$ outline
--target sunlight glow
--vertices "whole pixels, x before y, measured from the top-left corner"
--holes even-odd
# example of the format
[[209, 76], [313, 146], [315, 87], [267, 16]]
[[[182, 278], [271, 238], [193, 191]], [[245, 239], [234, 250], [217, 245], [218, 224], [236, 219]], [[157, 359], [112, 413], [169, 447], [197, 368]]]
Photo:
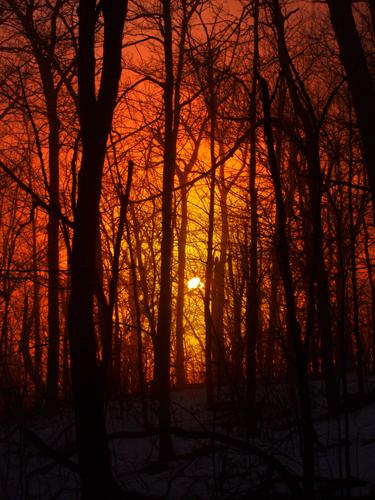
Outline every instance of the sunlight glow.
[[199, 277], [194, 277], [190, 279], [187, 284], [189, 290], [191, 290], [199, 288], [201, 289], [205, 287]]

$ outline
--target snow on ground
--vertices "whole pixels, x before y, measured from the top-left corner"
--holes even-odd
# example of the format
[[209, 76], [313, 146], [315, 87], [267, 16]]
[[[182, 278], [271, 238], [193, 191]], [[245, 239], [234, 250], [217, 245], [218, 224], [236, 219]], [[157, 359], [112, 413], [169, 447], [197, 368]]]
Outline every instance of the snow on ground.
[[[259, 427], [256, 435], [247, 439], [239, 387], [221, 389], [215, 410], [208, 410], [205, 401], [205, 390], [201, 386], [172, 392], [173, 426], [187, 430], [193, 430], [212, 435], [205, 438], [173, 437], [175, 456], [163, 469], [158, 464], [158, 437], [118, 437], [118, 433], [144, 431], [144, 417], [139, 397], [131, 396], [120, 402], [111, 404], [108, 410], [108, 433], [117, 433], [117, 438], [110, 441], [116, 477], [125, 488], [142, 493], [172, 500], [241, 499], [260, 493], [266, 498], [275, 498], [276, 493], [288, 493], [288, 487], [275, 471], [271, 460], [276, 459], [281, 466], [300, 478], [302, 473], [296, 413], [291, 404], [291, 390], [287, 385], [274, 383], [262, 386], [259, 392]], [[77, 500], [79, 496], [79, 478], [63, 466], [55, 463], [22, 432], [10, 417], [0, 420], [0, 500]], [[347, 420], [350, 448], [351, 495], [357, 497], [375, 495], [375, 380], [368, 380], [368, 396], [358, 402], [354, 397]], [[345, 419], [343, 415], [338, 419], [329, 418], [324, 403], [321, 382], [313, 382], [312, 387], [314, 402], [314, 427], [316, 435], [316, 467], [320, 491], [328, 496], [345, 494], [348, 488], [334, 481], [346, 477], [345, 442]], [[69, 408], [64, 408], [55, 416], [34, 415], [24, 419], [23, 424], [49, 446], [75, 461], [73, 414]], [[156, 427], [156, 402], [147, 400], [149, 425]], [[238, 445], [239, 441], [256, 447], [257, 452]], [[219, 434], [223, 440], [212, 439], [213, 433]], [[238, 441], [226, 442], [226, 438], [234, 438]], [[356, 391], [353, 382], [352, 392]]]

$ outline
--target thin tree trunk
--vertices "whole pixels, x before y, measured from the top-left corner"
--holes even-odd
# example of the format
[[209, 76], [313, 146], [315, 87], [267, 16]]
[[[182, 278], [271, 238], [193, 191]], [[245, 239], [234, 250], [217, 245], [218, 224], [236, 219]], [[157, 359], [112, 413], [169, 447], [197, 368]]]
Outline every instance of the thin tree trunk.
[[[48, 281], [48, 338], [46, 392], [46, 407], [54, 408], [57, 402], [58, 396], [59, 368], [59, 338], [60, 334], [59, 293], [59, 221], [56, 215], [59, 211], [59, 185], [60, 121], [58, 115], [58, 92], [54, 72], [54, 64], [56, 40], [56, 24], [62, 3], [58, 0], [51, 9], [50, 20], [49, 38], [39, 32], [37, 24], [33, 17], [34, 7], [32, 3], [23, 11], [23, 6], [13, 0], [7, 1], [14, 12], [30, 42], [35, 60], [38, 66], [43, 90], [43, 96], [46, 108], [49, 129], [48, 144], [48, 169], [49, 177], [48, 181], [49, 203], [52, 209], [49, 213], [48, 218], [47, 234], [48, 238], [47, 251]], [[43, 161], [41, 150], [40, 152], [41, 161]]]
[[302, 123], [305, 136], [306, 158], [309, 174], [308, 184], [309, 190], [309, 203], [310, 222], [306, 234], [306, 246], [312, 248], [309, 252], [311, 256], [308, 291], [309, 303], [305, 344], [306, 353], [308, 359], [309, 343], [314, 330], [314, 312], [316, 303], [318, 312], [317, 316], [318, 329], [322, 350], [322, 363], [326, 389], [327, 400], [330, 411], [334, 414], [339, 406], [338, 388], [333, 360], [332, 327], [328, 276], [325, 265], [322, 235], [321, 204], [321, 195], [322, 177], [320, 165], [319, 144], [320, 130], [309, 96], [300, 79], [296, 82], [291, 66], [291, 61], [285, 39], [284, 20], [280, 7], [279, 0], [273, 0], [273, 13], [278, 35], [278, 48], [280, 63], [285, 73], [293, 105], [296, 113]]
[[20, 341], [20, 346], [23, 359], [23, 362], [26, 374], [28, 375], [37, 388], [38, 382], [36, 378], [35, 368], [30, 352], [30, 322], [29, 314], [28, 299], [27, 291], [25, 288], [24, 293], [23, 314]]
[[[36, 402], [41, 401], [45, 391], [42, 374], [42, 356], [43, 348], [41, 344], [41, 333], [40, 300], [40, 288], [38, 270], [37, 245], [35, 211], [32, 221], [32, 234], [33, 256], [33, 300], [32, 315], [33, 323], [32, 321], [34, 342], [34, 364], [36, 377], [35, 396]], [[30, 167], [29, 180], [31, 186], [31, 169]]]
[[47, 405], [52, 407], [56, 404], [58, 397], [59, 363], [60, 313], [59, 315], [59, 219], [53, 214], [59, 212], [59, 135], [60, 123], [57, 114], [57, 98], [56, 94], [46, 98], [49, 118], [49, 181], [50, 203], [54, 210], [50, 212], [48, 224], [48, 242], [47, 257], [49, 277], [48, 280], [48, 345], [47, 368], [46, 395], [46, 401]]
[[161, 269], [158, 320], [156, 337], [155, 367], [157, 392], [159, 401], [159, 420], [160, 434], [159, 457], [161, 461], [168, 460], [173, 453], [171, 437], [169, 431], [171, 419], [170, 412], [170, 346], [172, 311], [171, 307], [172, 291], [172, 261], [173, 239], [172, 210], [172, 199], [174, 180], [176, 152], [176, 143], [174, 135], [173, 120], [174, 116], [173, 109], [174, 86], [171, 5], [170, 0], [162, 0], [163, 18], [165, 76], [164, 95], [164, 157], [163, 180], [162, 211]]
[[369, 249], [370, 245], [370, 240], [368, 228], [366, 221], [364, 221], [364, 237], [365, 235], [364, 244], [365, 251], [367, 272], [370, 286], [371, 294], [371, 300], [370, 304], [371, 310], [370, 329], [371, 363], [371, 373], [375, 374], [375, 281], [373, 275], [373, 270], [372, 259], [370, 255]]
[[[265, 369], [266, 377], [271, 378], [277, 374], [274, 368], [277, 362], [275, 346], [276, 338], [280, 323], [279, 312], [280, 307], [279, 300], [279, 287], [280, 273], [278, 261], [278, 257], [275, 245], [276, 242], [273, 242], [274, 245], [272, 249], [271, 260], [271, 273], [270, 308], [268, 330], [268, 339], [266, 351]], [[282, 160], [283, 142], [283, 135], [281, 130], [277, 129], [275, 132], [275, 154], [277, 165], [281, 165]], [[281, 120], [284, 115], [286, 100], [286, 85], [282, 80], [277, 105], [277, 115]], [[293, 151], [296, 149], [293, 145]], [[277, 227], [276, 232], [277, 235]]]
[[374, 35], [375, 37], [375, 0], [369, 0], [369, 11], [370, 11], [372, 27]]
[[149, 293], [149, 289], [147, 281], [145, 266], [144, 266], [142, 254], [142, 243], [140, 237], [140, 227], [138, 222], [136, 216], [133, 205], [130, 205], [130, 210], [132, 217], [134, 227], [135, 249], [135, 254], [137, 266], [139, 271], [140, 283], [141, 288], [143, 297], [143, 312], [147, 319], [149, 325], [150, 331], [150, 335], [153, 343], [154, 349], [154, 354], [156, 350], [155, 347], [156, 331], [155, 318], [154, 311], [152, 305], [153, 302], [152, 297], [150, 299]]
[[350, 217], [351, 235], [350, 255], [351, 265], [351, 279], [352, 289], [353, 311], [353, 331], [357, 349], [356, 358], [356, 366], [357, 376], [358, 392], [362, 394], [364, 393], [364, 364], [363, 345], [360, 332], [359, 309], [358, 287], [357, 280], [357, 268], [355, 251], [356, 239], [353, 228], [353, 216], [349, 208]]
[[363, 345], [360, 332], [359, 307], [357, 276], [356, 253], [356, 230], [354, 220], [353, 191], [352, 187], [353, 179], [353, 147], [352, 140], [353, 136], [352, 119], [352, 113], [350, 113], [349, 138], [350, 153], [349, 166], [349, 187], [348, 200], [350, 244], [350, 252], [351, 274], [352, 290], [353, 312], [353, 331], [357, 349], [356, 364], [357, 374], [358, 392], [362, 394], [364, 393], [364, 360]]
[[220, 202], [221, 210], [221, 226], [222, 224], [220, 247], [220, 255], [215, 261], [213, 277], [213, 285], [212, 289], [213, 293], [212, 302], [212, 318], [214, 333], [214, 339], [216, 356], [215, 363], [216, 367], [218, 384], [221, 385], [227, 380], [227, 360], [225, 354], [224, 327], [225, 290], [225, 276], [227, 256], [228, 236], [228, 221], [226, 201], [226, 187], [222, 185]]
[[208, 90], [209, 94], [208, 99], [208, 111], [210, 122], [210, 135], [209, 139], [210, 147], [210, 164], [211, 168], [210, 185], [208, 225], [207, 246], [207, 255], [205, 275], [204, 304], [205, 336], [205, 376], [207, 401], [208, 405], [213, 405], [213, 394], [214, 378], [212, 357], [213, 347], [213, 328], [211, 311], [212, 289], [213, 269], [214, 265], [213, 246], [214, 219], [215, 199], [216, 173], [215, 135], [216, 133], [216, 103], [213, 74], [213, 64], [212, 49], [209, 44], [208, 51]]
[[[185, 166], [185, 170], [181, 170], [176, 164], [175, 166], [181, 187], [181, 223], [180, 232], [178, 240], [178, 286], [176, 310], [176, 381], [177, 387], [182, 387], [186, 382], [184, 351], [184, 327], [183, 323], [184, 317], [185, 279], [186, 253], [187, 229], [187, 188], [182, 185], [187, 181], [189, 173], [196, 162], [203, 131], [202, 128], [197, 139], [192, 138], [195, 144], [190, 160]], [[183, 17], [179, 42], [177, 67], [174, 82], [174, 87], [173, 134], [174, 146], [176, 149], [180, 119], [181, 106], [180, 108], [181, 86], [183, 75], [185, 51], [185, 42], [188, 30], [189, 21], [198, 5], [198, 2], [190, 4], [190, 11], [188, 7], [190, 3], [184, 0], [181, 3]]]
[[275, 249], [273, 249], [271, 259], [271, 280], [270, 303], [270, 307], [268, 329], [268, 337], [265, 364], [265, 370], [266, 378], [269, 379], [275, 375], [273, 364], [276, 362], [275, 357], [276, 352], [275, 347], [276, 337], [278, 329], [279, 319], [279, 307], [278, 292], [279, 272], [277, 255]]
[[186, 247], [187, 237], [188, 212], [187, 209], [187, 189], [184, 185], [187, 179], [186, 173], [180, 172], [179, 177], [180, 184], [184, 187], [181, 188], [181, 220], [178, 241], [178, 285], [176, 309], [176, 383], [177, 387], [182, 387], [186, 384], [184, 346], [184, 324], [183, 326], [184, 312], [185, 284]]
[[269, 164], [275, 192], [277, 217], [277, 247], [279, 258], [280, 272], [282, 277], [286, 302], [287, 318], [287, 328], [290, 344], [294, 348], [293, 357], [299, 396], [301, 421], [301, 450], [303, 465], [303, 482], [304, 498], [311, 500], [315, 499], [314, 484], [315, 469], [314, 464], [314, 435], [311, 411], [311, 403], [306, 360], [301, 337], [301, 329], [297, 317], [294, 294], [294, 284], [290, 266], [289, 247], [287, 236], [286, 215], [282, 192], [281, 181], [275, 154], [271, 119], [270, 100], [267, 82], [258, 74], [261, 89], [264, 114], [264, 133], [267, 146]]
[[256, 147], [257, 143], [256, 128], [257, 98], [257, 75], [259, 60], [258, 25], [259, 21], [259, 0], [254, 2], [254, 50], [253, 69], [252, 73], [253, 79], [250, 100], [251, 98], [250, 111], [250, 154], [249, 177], [250, 211], [250, 248], [249, 271], [246, 296], [246, 362], [247, 384], [247, 398], [249, 425], [249, 429], [256, 433], [256, 414], [255, 410], [256, 400], [256, 384], [257, 370], [256, 357], [257, 343], [260, 337], [259, 332], [259, 301], [258, 278], [258, 205], [256, 183]]
[[128, 163], [128, 173], [126, 186], [124, 194], [120, 193], [120, 211], [113, 251], [113, 256], [111, 268], [111, 276], [109, 286], [108, 301], [105, 295], [103, 285], [101, 242], [99, 236], [97, 242], [97, 268], [98, 282], [97, 295], [99, 310], [101, 335], [102, 339], [102, 369], [104, 380], [105, 390], [107, 397], [111, 396], [114, 387], [113, 372], [114, 368], [113, 363], [113, 317], [115, 305], [117, 298], [117, 291], [119, 276], [119, 265], [121, 250], [121, 246], [123, 238], [132, 181], [134, 163], [130, 160]]
[[133, 247], [131, 239], [130, 230], [127, 216], [125, 215], [125, 227], [128, 246], [130, 259], [132, 286], [134, 294], [134, 302], [136, 325], [136, 347], [137, 353], [136, 357], [137, 361], [137, 367], [139, 388], [141, 395], [143, 417], [146, 428], [148, 424], [148, 415], [146, 401], [146, 386], [144, 369], [143, 356], [142, 331], [142, 321], [140, 304], [139, 302], [136, 264]]
[[[213, 272], [212, 291], [212, 322], [214, 337], [213, 352], [214, 358], [215, 370], [217, 377], [217, 382], [219, 386], [226, 382], [228, 378], [228, 362], [225, 352], [224, 329], [225, 288], [225, 277], [229, 232], [227, 202], [227, 198], [230, 187], [226, 185], [225, 176], [225, 163], [222, 163], [220, 170], [220, 180], [218, 184], [220, 195], [221, 236], [220, 241], [220, 252], [219, 257], [215, 259]], [[223, 145], [220, 141], [220, 154], [224, 156]]]
[[233, 295], [233, 316], [232, 325], [233, 332], [231, 341], [232, 345], [232, 367], [233, 379], [235, 384], [241, 384], [243, 381], [243, 358], [244, 348], [242, 336], [242, 301], [245, 285], [245, 281], [243, 278], [240, 285], [236, 286], [233, 267], [233, 258], [230, 251], [228, 258], [228, 272], [230, 285]]
[[351, 476], [350, 443], [350, 423], [347, 406], [348, 398], [348, 379], [347, 372], [352, 360], [352, 341], [350, 333], [348, 330], [348, 322], [346, 306], [346, 282], [344, 264], [344, 254], [342, 232], [342, 228], [340, 214], [338, 214], [337, 228], [338, 250], [338, 281], [337, 294], [338, 310], [339, 342], [340, 372], [342, 381], [344, 405], [343, 409], [344, 425], [344, 456], [346, 472], [346, 477], [348, 480]]

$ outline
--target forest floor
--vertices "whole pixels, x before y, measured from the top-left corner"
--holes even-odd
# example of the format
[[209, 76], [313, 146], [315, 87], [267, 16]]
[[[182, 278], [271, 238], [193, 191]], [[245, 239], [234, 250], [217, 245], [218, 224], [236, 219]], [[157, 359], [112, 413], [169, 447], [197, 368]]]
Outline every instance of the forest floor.
[[[217, 403], [213, 409], [207, 409], [204, 387], [192, 387], [172, 392], [173, 435], [175, 457], [163, 466], [158, 461], [158, 439], [156, 433], [145, 429], [145, 417], [139, 396], [131, 396], [120, 402], [112, 403], [108, 409], [108, 429], [114, 469], [117, 479], [127, 489], [169, 500], [288, 498], [292, 490], [299, 487], [302, 471], [299, 449], [298, 426], [295, 410], [291, 404], [291, 389], [285, 383], [262, 384], [258, 405], [258, 424], [256, 435], [248, 436], [241, 400], [240, 388], [224, 387], [217, 395]], [[57, 415], [34, 414], [18, 419], [3, 417], [0, 422], [0, 500], [75, 500], [79, 498], [79, 477], [62, 463], [57, 463], [55, 454], [76, 463], [72, 410], [63, 406]], [[356, 397], [354, 380], [346, 411], [336, 418], [330, 417], [324, 404], [322, 384], [318, 381], [312, 384], [314, 416], [316, 474], [320, 499], [348, 497], [375, 498], [375, 378], [368, 378], [366, 396]], [[148, 399], [148, 429], [156, 427], [156, 404]]]

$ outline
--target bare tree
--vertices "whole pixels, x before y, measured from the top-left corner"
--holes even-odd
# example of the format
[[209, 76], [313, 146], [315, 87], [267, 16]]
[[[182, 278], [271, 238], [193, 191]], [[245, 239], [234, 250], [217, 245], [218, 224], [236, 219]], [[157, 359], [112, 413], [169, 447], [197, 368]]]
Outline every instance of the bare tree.
[[294, 291], [294, 283], [290, 265], [289, 248], [286, 229], [286, 215], [279, 170], [276, 159], [272, 127], [269, 91], [267, 81], [258, 74], [258, 79], [261, 87], [264, 116], [264, 134], [267, 147], [269, 165], [275, 192], [277, 221], [277, 237], [276, 246], [279, 258], [280, 273], [282, 277], [286, 303], [287, 333], [289, 338], [288, 347], [293, 349], [293, 363], [292, 370], [294, 370], [298, 386], [301, 422], [301, 452], [303, 464], [303, 488], [305, 498], [311, 500], [315, 499], [314, 480], [315, 473], [314, 456], [314, 435], [311, 411], [311, 405], [306, 356], [304, 351], [301, 334], [301, 328], [297, 318]]
[[[372, 78], [367, 64], [366, 57], [355, 22], [352, 10], [352, 0], [327, 0], [332, 24], [340, 50], [340, 57], [346, 73], [349, 87], [352, 96], [363, 147], [364, 160], [367, 171], [369, 185], [371, 190], [374, 216], [375, 219], [375, 143], [373, 139], [373, 118], [375, 115], [375, 90]], [[374, 1], [370, 4], [372, 16], [374, 11]]]
[[[120, 490], [112, 477], [111, 462], [106, 436], [103, 382], [97, 360], [97, 351], [93, 304], [95, 290], [97, 286], [96, 257], [96, 246], [99, 224], [99, 208], [103, 167], [107, 140], [111, 127], [121, 73], [121, 60], [123, 32], [127, 6], [126, 0], [104, 1], [97, 6], [96, 0], [80, 1], [78, 12], [79, 32], [78, 71], [79, 97], [79, 112], [82, 146], [82, 158], [79, 174], [77, 203], [75, 213], [71, 268], [71, 293], [69, 303], [69, 329], [72, 387], [75, 412], [79, 462], [82, 486], [82, 499], [120, 498]], [[103, 57], [100, 85], [96, 93], [95, 37], [98, 15], [102, 15], [104, 24]]]

